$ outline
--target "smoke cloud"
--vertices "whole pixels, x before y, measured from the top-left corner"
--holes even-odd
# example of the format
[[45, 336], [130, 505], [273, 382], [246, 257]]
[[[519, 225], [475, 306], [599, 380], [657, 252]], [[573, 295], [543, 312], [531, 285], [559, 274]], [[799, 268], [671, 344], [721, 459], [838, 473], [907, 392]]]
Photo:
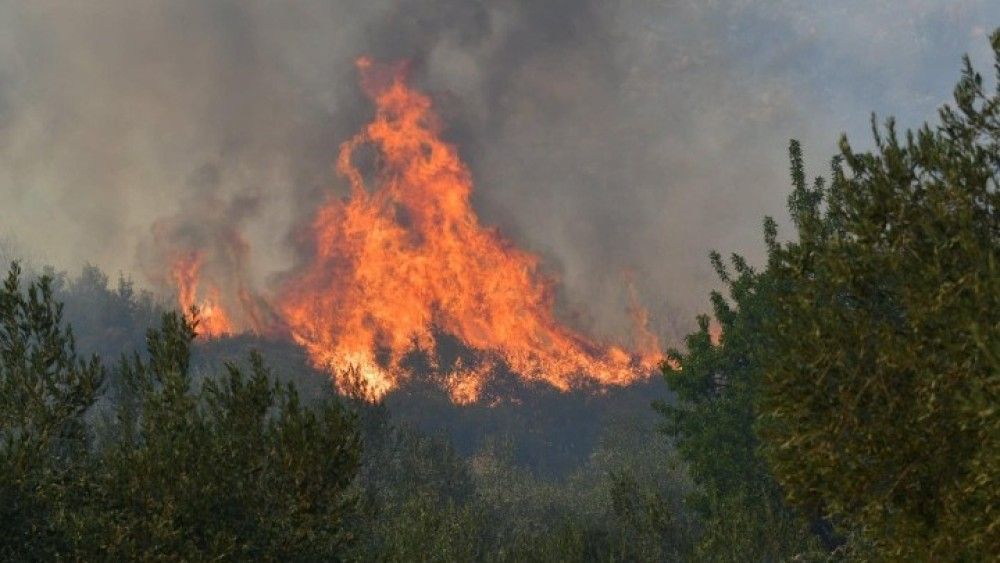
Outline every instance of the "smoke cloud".
[[[164, 254], [176, 247], [202, 245], [217, 270], [243, 268], [249, 284], [265, 287], [303, 256], [296, 235], [323, 197], [345, 193], [346, 183], [331, 171], [337, 147], [369, 119], [372, 109], [357, 84], [353, 60], [364, 54], [383, 61], [408, 60], [415, 85], [431, 94], [477, 183], [474, 204], [485, 221], [544, 258], [547, 268], [563, 281], [563, 312], [599, 335], [627, 332], [625, 277], [630, 276], [666, 336], [706, 305], [706, 289], [715, 285], [706, 256], [712, 248], [759, 258], [761, 216], [782, 216], [787, 188], [785, 149], [789, 137], [801, 138], [819, 174], [841, 130], [863, 142], [869, 111], [899, 115], [903, 124], [916, 125], [948, 98], [962, 52], [986, 60], [986, 36], [1000, 21], [1000, 6], [981, 0], [804, 2], [793, 7], [781, 1], [531, 0], [269, 1], [123, 0], [83, 3], [0, 1], [0, 236], [11, 236], [36, 259], [72, 269], [87, 260], [111, 271], [139, 272], [150, 285], [166, 292]], [[232, 250], [236, 234], [252, 249], [246, 256]]]

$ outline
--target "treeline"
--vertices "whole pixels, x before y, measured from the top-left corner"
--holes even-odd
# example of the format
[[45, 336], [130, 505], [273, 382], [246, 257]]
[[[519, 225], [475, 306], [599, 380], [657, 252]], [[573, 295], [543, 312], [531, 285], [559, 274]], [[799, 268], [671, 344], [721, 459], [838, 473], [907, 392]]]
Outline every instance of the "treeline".
[[547, 481], [513, 461], [511, 445], [499, 439], [467, 458], [459, 455], [444, 436], [429, 435], [394, 421], [384, 404], [373, 405], [348, 397], [300, 397], [293, 384], [280, 383], [257, 353], [244, 362], [228, 362], [215, 374], [195, 373], [191, 352], [196, 330], [178, 313], [164, 313], [158, 327], [147, 333], [145, 351], [125, 357], [107, 368], [95, 354], [86, 359], [77, 353], [74, 333], [63, 323], [63, 306], [56, 301], [52, 277], [42, 276], [24, 287], [16, 263], [0, 291], [0, 433], [0, 526], [7, 532], [0, 540], [1, 560], [202, 560], [206, 559], [323, 560], [505, 560], [676, 559], [692, 529], [679, 504], [690, 487], [681, 471], [652, 471], [671, 456], [666, 443], [647, 445], [656, 438], [642, 428], [628, 425], [613, 429], [589, 462], [562, 482]]
[[[1000, 91], [987, 89], [967, 61], [952, 104], [941, 110], [939, 124], [900, 134], [891, 120], [880, 128], [873, 120], [874, 150], [857, 153], [844, 138], [828, 177], [807, 182], [800, 146], [790, 145], [792, 239], [780, 239], [775, 221], [765, 220], [766, 264], [755, 269], [739, 256], [711, 258], [726, 292], [712, 294], [713, 310], [662, 367], [672, 396], [658, 398], [660, 432], [639, 415], [606, 427], [574, 469], [534, 472], [518, 461], [517, 436], [499, 431], [472, 449], [402, 421], [386, 406], [334, 395], [328, 386], [302, 389], [270, 371], [259, 353], [220, 366], [192, 360], [196, 328], [123, 281], [114, 289], [96, 268], [74, 280], [52, 275], [24, 278], [13, 265], [0, 292], [0, 530], [0, 560], [92, 560], [677, 561], [986, 561], [1000, 550]], [[991, 36], [1000, 80], [1000, 32]], [[73, 317], [76, 334], [63, 321]], [[573, 441], [573, 426], [561, 435]]]

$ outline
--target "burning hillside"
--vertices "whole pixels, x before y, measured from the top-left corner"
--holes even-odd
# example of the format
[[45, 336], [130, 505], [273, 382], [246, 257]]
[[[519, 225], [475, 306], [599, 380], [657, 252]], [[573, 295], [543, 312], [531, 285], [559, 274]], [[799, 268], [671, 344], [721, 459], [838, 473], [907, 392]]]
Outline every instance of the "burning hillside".
[[[349, 198], [331, 198], [318, 209], [306, 234], [313, 254], [309, 262], [285, 275], [279, 287], [265, 300], [279, 320], [281, 332], [306, 348], [312, 362], [335, 375], [353, 366], [376, 397], [396, 387], [406, 375], [401, 363], [413, 348], [432, 352], [438, 344], [436, 334], [447, 333], [477, 352], [474, 362], [430, 366], [442, 373], [455, 402], [475, 401], [492, 371], [502, 364], [525, 379], [544, 381], [562, 390], [587, 380], [607, 385], [625, 385], [649, 374], [660, 356], [656, 338], [647, 331], [644, 311], [633, 303], [636, 351], [594, 341], [559, 322], [554, 313], [554, 281], [541, 274], [537, 257], [516, 247], [496, 230], [482, 226], [469, 201], [473, 186], [469, 170], [460, 159], [456, 148], [440, 139], [440, 124], [429, 97], [408, 87], [402, 67], [384, 68], [364, 58], [358, 61], [363, 88], [376, 105], [375, 119], [341, 146], [336, 168], [352, 186]], [[183, 308], [197, 302], [200, 254], [195, 252], [174, 263], [174, 278]], [[210, 335], [231, 334], [230, 317], [222, 308], [223, 301], [209, 285], [201, 300], [203, 330]], [[361, 170], [354, 160], [362, 146], [377, 154], [374, 173]], [[232, 302], [248, 302], [243, 295]]]

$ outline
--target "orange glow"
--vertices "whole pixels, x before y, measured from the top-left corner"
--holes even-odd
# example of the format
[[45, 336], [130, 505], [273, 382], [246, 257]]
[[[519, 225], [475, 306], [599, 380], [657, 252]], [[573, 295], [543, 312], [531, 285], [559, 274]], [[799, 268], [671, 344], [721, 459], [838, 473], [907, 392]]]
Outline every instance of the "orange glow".
[[233, 334], [233, 328], [230, 319], [221, 305], [220, 293], [217, 287], [209, 287], [208, 296], [198, 300], [198, 289], [201, 268], [203, 261], [203, 254], [196, 252], [177, 257], [174, 261], [171, 273], [178, 292], [178, 301], [182, 311], [189, 316], [189, 321], [197, 321], [196, 329], [199, 335], [209, 338], [215, 338]]
[[709, 325], [708, 330], [710, 341], [714, 346], [719, 346], [721, 342], [722, 336], [722, 328], [714, 318]]
[[[564, 391], [587, 380], [607, 385], [624, 385], [649, 376], [661, 356], [657, 340], [648, 330], [646, 312], [637, 304], [633, 290], [630, 311], [636, 329], [635, 352], [594, 341], [560, 323], [554, 315], [554, 281], [541, 274], [537, 256], [517, 248], [494, 228], [483, 227], [471, 206], [472, 180], [455, 147], [439, 138], [441, 126], [428, 97], [408, 87], [399, 68], [389, 71], [364, 59], [358, 61], [363, 86], [376, 105], [376, 117], [359, 134], [341, 145], [336, 169], [351, 183], [349, 199], [328, 199], [315, 214], [308, 235], [314, 250], [313, 260], [287, 277], [272, 305], [294, 340], [303, 346], [314, 364], [335, 374], [352, 366], [376, 399], [406, 378], [401, 362], [410, 349], [434, 350], [436, 330], [452, 335], [479, 354], [477, 361], [464, 365], [459, 361], [444, 379], [454, 401], [465, 404], [477, 400], [493, 368], [502, 364], [529, 381], [544, 381]], [[363, 171], [355, 161], [362, 146], [372, 148], [377, 155], [374, 174]], [[194, 302], [197, 280], [181, 287], [182, 301]], [[220, 323], [227, 317], [218, 309]]]

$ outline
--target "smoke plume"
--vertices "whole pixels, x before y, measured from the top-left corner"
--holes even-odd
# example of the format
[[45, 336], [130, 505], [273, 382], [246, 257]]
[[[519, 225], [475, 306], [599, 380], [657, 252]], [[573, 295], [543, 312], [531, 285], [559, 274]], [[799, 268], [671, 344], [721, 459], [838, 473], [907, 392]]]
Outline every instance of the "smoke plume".
[[321, 200], [348, 187], [331, 169], [338, 149], [374, 111], [357, 84], [354, 62], [362, 54], [381, 61], [408, 61], [414, 85], [432, 96], [446, 124], [445, 135], [470, 165], [476, 185], [473, 202], [482, 219], [543, 258], [546, 269], [562, 280], [561, 313], [595, 334], [616, 335], [628, 330], [629, 278], [663, 334], [704, 306], [706, 288], [715, 284], [705, 255], [713, 248], [759, 256], [759, 225], [763, 214], [781, 215], [787, 188], [785, 152], [788, 137], [802, 138], [819, 164], [831, 153], [837, 132], [864, 133], [868, 112], [895, 113], [914, 126], [948, 96], [961, 53], [984, 54], [987, 34], [1000, 20], [997, 4], [978, 0], [893, 2], [852, 0], [793, 7], [778, 1], [429, 0], [297, 1], [110, 0], [94, 3], [0, 1], [0, 236], [13, 235], [28, 253], [66, 268], [88, 261], [113, 271], [139, 272], [151, 286], [169, 292], [167, 254], [201, 249], [208, 269], [232, 273], [228, 284], [265, 288], [307, 254], [299, 235]]

